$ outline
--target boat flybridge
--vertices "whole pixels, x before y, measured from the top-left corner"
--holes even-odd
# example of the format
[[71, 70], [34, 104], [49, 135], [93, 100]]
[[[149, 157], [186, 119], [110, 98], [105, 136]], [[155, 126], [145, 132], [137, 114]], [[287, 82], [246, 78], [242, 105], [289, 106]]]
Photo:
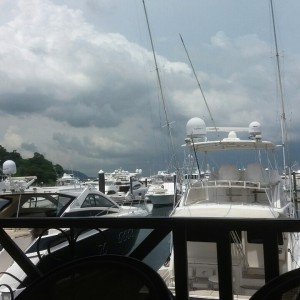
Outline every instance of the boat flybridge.
[[[194, 155], [194, 166], [190, 166], [192, 171], [197, 164], [198, 173], [203, 175], [187, 183], [185, 192], [170, 216], [175, 217], [249, 218], [278, 219], [294, 218], [294, 212], [293, 205], [284, 189], [284, 184], [276, 166], [275, 155], [276, 145], [262, 139], [261, 125], [257, 122], [252, 122], [248, 128], [218, 127], [206, 127], [205, 122], [199, 118], [191, 118], [186, 125], [187, 135], [184, 146], [190, 150], [190, 156]], [[247, 232], [231, 232], [232, 273], [233, 291], [239, 295], [251, 295], [264, 284], [264, 267], [262, 237], [259, 232]], [[218, 273], [216, 244], [211, 242], [209, 237], [212, 232], [207, 228], [207, 242], [188, 242], [188, 269], [190, 288], [190, 293], [201, 290], [218, 290]], [[278, 244], [280, 256], [280, 272], [283, 273], [297, 267], [297, 263], [294, 259], [298, 259], [296, 240], [287, 233], [278, 237]], [[169, 284], [171, 286], [174, 275], [171, 256]], [[208, 131], [216, 136], [215, 140], [209, 141], [207, 135]], [[246, 134], [246, 138], [240, 139], [237, 134]], [[227, 133], [226, 137], [220, 138], [221, 133]]]

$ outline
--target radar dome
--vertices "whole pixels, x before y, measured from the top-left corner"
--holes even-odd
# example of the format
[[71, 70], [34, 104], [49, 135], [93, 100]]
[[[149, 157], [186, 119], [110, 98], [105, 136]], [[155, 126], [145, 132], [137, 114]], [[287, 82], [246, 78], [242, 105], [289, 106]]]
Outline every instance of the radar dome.
[[186, 129], [187, 138], [191, 139], [195, 142], [205, 141], [206, 139], [206, 125], [204, 121], [200, 118], [196, 117], [191, 119], [187, 122]]
[[230, 131], [228, 134], [228, 139], [234, 140], [232, 139], [237, 139], [237, 135], [235, 131]]
[[7, 175], [11, 175], [16, 173], [16, 166], [15, 162], [11, 160], [8, 160], [3, 163], [3, 174]]
[[258, 136], [261, 136], [261, 124], [258, 122], [254, 121], [249, 124], [249, 130], [250, 138], [254, 138]]

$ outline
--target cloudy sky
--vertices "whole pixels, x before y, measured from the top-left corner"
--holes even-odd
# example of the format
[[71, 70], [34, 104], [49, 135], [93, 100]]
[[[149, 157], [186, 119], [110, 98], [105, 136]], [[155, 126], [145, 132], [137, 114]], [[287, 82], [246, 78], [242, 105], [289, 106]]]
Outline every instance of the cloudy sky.
[[[180, 145], [184, 142], [186, 122], [193, 117], [201, 117], [211, 126], [210, 117], [180, 39], [181, 34], [195, 69], [213, 117], [217, 126], [246, 126], [253, 121], [259, 121], [262, 125], [264, 137], [277, 143], [281, 142], [280, 123], [281, 107], [276, 76], [276, 60], [269, 0], [188, 0], [145, 0], [162, 84], [165, 105], [164, 109], [158, 84], [142, 0], [0, 0], [0, 144], [9, 151], [16, 150], [25, 158], [32, 157], [34, 152], [39, 152], [52, 162], [60, 164], [66, 169], [80, 170], [90, 176], [96, 176], [99, 170], [110, 171], [121, 167], [130, 171], [141, 168], [146, 175], [168, 167], [173, 143], [178, 164], [182, 166], [184, 154]], [[300, 0], [274, 0], [277, 33], [284, 91], [286, 117], [291, 158], [292, 162], [299, 160], [298, 156], [300, 120], [299, 115], [300, 51]], [[166, 114], [171, 126], [172, 140], [166, 126]]]

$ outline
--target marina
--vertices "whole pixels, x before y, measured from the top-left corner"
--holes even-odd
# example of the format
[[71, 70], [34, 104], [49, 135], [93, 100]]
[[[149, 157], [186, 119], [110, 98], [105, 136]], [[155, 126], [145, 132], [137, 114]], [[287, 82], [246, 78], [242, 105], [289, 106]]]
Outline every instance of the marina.
[[[268, 283], [282, 276], [287, 276], [297, 270], [300, 263], [299, 235], [296, 225], [299, 221], [296, 210], [297, 201], [286, 188], [294, 186], [289, 177], [279, 173], [275, 156], [276, 145], [265, 139], [260, 122], [251, 122], [248, 127], [207, 127], [203, 119], [195, 117], [187, 121], [184, 147], [188, 149], [189, 162], [180, 181], [185, 183], [182, 190], [177, 185], [177, 175], [161, 173], [156, 174], [170, 178], [172, 201], [166, 203], [146, 201], [147, 193], [136, 202], [137, 198], [133, 197], [133, 176], [127, 176], [121, 186], [126, 186], [127, 190], [116, 202], [113, 194], [105, 193], [105, 172], [99, 172], [98, 186], [71, 182], [51, 187], [33, 187], [30, 180], [28, 185], [17, 190], [14, 181], [15, 165], [12, 161], [6, 162], [6, 189], [2, 191], [0, 216], [3, 223], [15, 222], [18, 226], [0, 230], [0, 240], [4, 239], [0, 256], [3, 274], [0, 278], [0, 295], [11, 300], [31, 292], [27, 287], [33, 285], [35, 277], [45, 278], [61, 266], [61, 261], [71, 266], [79, 261], [105, 259], [116, 261], [119, 256], [136, 259], [157, 276], [170, 297], [179, 299], [255, 299]], [[91, 227], [85, 220], [93, 224], [97, 218], [104, 227]], [[293, 230], [280, 228], [280, 224], [294, 224]], [[266, 228], [255, 227], [252, 220], [263, 223]], [[54, 228], [46, 227], [52, 220], [58, 221]], [[155, 187], [155, 182], [150, 176], [148, 188]], [[269, 220], [277, 228], [269, 231]], [[38, 227], [39, 221], [44, 221], [46, 226]], [[119, 221], [106, 224], [105, 219]], [[161, 189], [166, 180], [158, 183]], [[131, 197], [123, 197], [127, 193], [131, 193]], [[217, 135], [218, 140], [209, 139]], [[23, 224], [33, 224], [29, 228]], [[122, 219], [126, 219], [128, 223], [124, 224]], [[224, 162], [225, 156], [229, 162]]]
[[[176, 204], [161, 205], [145, 202], [122, 207], [92, 185], [73, 186], [69, 185], [36, 188], [29, 185], [26, 189], [3, 191], [1, 195], [1, 210], [3, 225], [10, 224], [5, 231], [0, 230], [0, 241], [3, 247], [0, 257], [3, 275], [0, 277], [1, 295], [10, 299], [21, 296], [25, 286], [30, 285], [33, 278], [57, 269], [62, 261], [75, 264], [79, 258], [88, 259], [95, 256], [109, 259], [111, 254], [138, 259], [157, 274], [167, 290], [178, 299], [245, 299], [252, 299], [265, 285], [268, 281], [297, 269], [300, 257], [299, 252], [297, 225], [299, 221], [296, 217], [293, 200], [284, 190], [284, 178], [275, 170], [271, 170], [272, 165], [271, 158], [262, 152], [276, 149], [272, 143], [263, 140], [260, 124], [256, 121], [244, 128], [218, 128], [219, 133], [223, 130], [230, 134], [221, 141], [212, 141], [207, 138], [207, 133], [215, 129], [206, 126], [201, 118], [194, 118], [187, 122], [186, 147], [190, 147], [193, 155], [197, 151], [204, 151], [205, 157], [198, 156], [198, 161], [204, 158], [206, 168], [194, 172], [195, 160], [190, 159], [191, 166], [187, 170], [184, 191]], [[245, 158], [259, 158], [259, 164], [264, 157], [269, 165], [260, 165], [247, 162], [247, 168], [238, 169], [229, 164], [223, 164], [217, 169], [211, 166], [206, 156], [211, 148], [214, 155], [217, 151], [236, 150], [243, 151], [253, 150], [257, 154]], [[241, 132], [246, 131], [252, 138], [245, 140], [238, 138], [234, 130]], [[13, 167], [8, 171], [9, 181], [13, 181], [14, 164], [10, 163]], [[100, 220], [98, 229], [92, 229], [96, 218]], [[51, 224], [52, 220], [58, 221], [53, 229], [46, 224]], [[25, 254], [17, 253], [15, 249], [16, 245]], [[104, 199], [106, 204], [96, 205], [97, 200], [103, 203]], [[269, 222], [275, 227], [270, 231]], [[292, 233], [288, 224], [292, 224]], [[123, 218], [129, 222], [122, 223]], [[111, 220], [107, 224], [104, 219]], [[291, 223], [285, 221], [296, 221]]]
[[[0, 300], [80, 300], [87, 299], [122, 300], [300, 300], [300, 215], [298, 194], [300, 190], [300, 169], [297, 162], [291, 165], [291, 158], [299, 159], [298, 114], [286, 113], [285, 87], [290, 98], [288, 109], [296, 112], [298, 101], [299, 56], [292, 19], [298, 24], [299, 3], [293, 0], [288, 4], [276, 0], [279, 10], [274, 9], [275, 0], [246, 2], [226, 1], [149, 2], [149, 15], [145, 0], [139, 2], [89, 1], [19, 1], [14, 2], [4, 1], [2, 6], [0, 70], [3, 83], [0, 87], [1, 131], [0, 159], [2, 164], [0, 186]], [[277, 47], [280, 38], [291, 44], [285, 60], [287, 69], [284, 78], [281, 62], [284, 53]], [[282, 17], [286, 24], [283, 36], [277, 37], [277, 21]], [[274, 61], [274, 78], [269, 66], [271, 57]], [[183, 39], [183, 34], [187, 39], [191, 56]], [[152, 17], [154, 36], [150, 27]], [[149, 41], [144, 40], [147, 30]]]

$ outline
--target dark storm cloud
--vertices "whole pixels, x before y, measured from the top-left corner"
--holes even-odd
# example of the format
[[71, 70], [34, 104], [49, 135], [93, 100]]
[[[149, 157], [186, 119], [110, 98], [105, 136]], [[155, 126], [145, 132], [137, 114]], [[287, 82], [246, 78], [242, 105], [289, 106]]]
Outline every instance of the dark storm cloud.
[[[53, 135], [53, 139], [57, 144], [60, 149], [64, 149], [66, 151], [71, 151], [78, 154], [83, 155], [90, 158], [103, 158], [107, 157], [107, 159], [111, 159], [115, 157], [120, 157], [120, 152], [119, 141], [112, 141], [111, 147], [107, 147], [107, 145], [99, 143], [100, 144], [96, 143], [94, 138], [87, 135], [78, 137], [72, 134], [66, 135], [68, 134], [54, 133]], [[132, 152], [130, 147], [128, 147], [128, 144], [124, 144], [121, 148], [122, 148], [122, 157], [125, 158], [129, 153], [131, 157], [135, 154]]]
[[122, 80], [125, 87], [119, 87], [116, 91], [109, 88], [94, 91], [93, 93], [83, 93], [66, 102], [56, 102], [56, 105], [50, 107], [44, 112], [48, 117], [60, 122], [65, 122], [74, 127], [88, 127], [93, 126], [101, 128], [119, 126], [125, 116], [126, 118], [141, 113], [148, 105], [149, 95], [148, 91], [144, 85], [138, 83], [134, 84], [124, 79]]
[[38, 152], [38, 149], [36, 145], [32, 143], [23, 143], [22, 142], [21, 147], [23, 150], [33, 152], [31, 153]]
[[92, 142], [90, 138], [86, 137], [82, 140], [74, 135], [69, 135], [58, 133], [54, 133], [52, 138], [57, 144], [60, 149], [65, 149], [63, 150], [68, 151], [70, 150], [75, 151], [81, 154], [90, 152], [87, 150], [89, 149]]
[[51, 105], [53, 105], [53, 101], [52, 101], [43, 95], [37, 93], [39, 92], [32, 91], [28, 93], [19, 93], [17, 94], [12, 91], [10, 94], [6, 93], [1, 94], [0, 101], [0, 111], [17, 116], [20, 115], [36, 114], [35, 113], [41, 114]]

